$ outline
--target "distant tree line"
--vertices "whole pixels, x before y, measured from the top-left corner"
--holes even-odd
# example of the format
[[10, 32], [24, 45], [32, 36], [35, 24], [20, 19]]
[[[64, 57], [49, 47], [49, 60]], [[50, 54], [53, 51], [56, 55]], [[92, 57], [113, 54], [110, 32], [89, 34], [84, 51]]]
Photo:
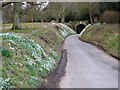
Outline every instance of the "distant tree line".
[[[42, 10], [41, 9], [37, 9], [37, 6], [33, 4], [30, 4], [32, 5], [25, 8], [21, 8], [19, 3], [15, 4], [16, 5], [9, 4], [5, 6], [2, 8], [3, 14], [3, 19], [4, 23], [9, 23], [14, 22], [15, 18], [14, 20], [15, 16], [17, 19], [18, 17], [12, 14], [16, 12], [19, 16], [21, 22], [49, 22], [53, 20], [57, 22], [64, 22], [77, 21], [86, 20], [90, 22], [88, 23], [94, 23], [98, 22], [107, 23], [120, 23], [120, 17], [119, 19], [120, 13], [120, 2], [60, 2], [50, 2], [47, 7]], [[5, 5], [5, 3], [2, 4]]]

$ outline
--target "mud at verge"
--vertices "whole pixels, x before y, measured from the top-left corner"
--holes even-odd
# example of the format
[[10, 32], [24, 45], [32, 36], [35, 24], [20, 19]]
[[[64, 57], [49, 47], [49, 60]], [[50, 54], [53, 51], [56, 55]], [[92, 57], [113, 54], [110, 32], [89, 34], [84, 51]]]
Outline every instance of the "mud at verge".
[[66, 73], [65, 69], [67, 62], [67, 50], [63, 49], [62, 51], [62, 55], [57, 67], [53, 73], [51, 73], [51, 74], [47, 79], [48, 82], [47, 85], [43, 85], [42, 87], [39, 88], [59, 88], [59, 84], [60, 80], [65, 74]]

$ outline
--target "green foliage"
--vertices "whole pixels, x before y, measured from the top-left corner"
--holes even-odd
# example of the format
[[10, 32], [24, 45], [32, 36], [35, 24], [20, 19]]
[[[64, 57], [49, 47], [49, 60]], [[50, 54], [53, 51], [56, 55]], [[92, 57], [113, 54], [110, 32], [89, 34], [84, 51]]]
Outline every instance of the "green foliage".
[[120, 2], [100, 2], [99, 4], [99, 8], [100, 12], [104, 12], [105, 10], [109, 10], [120, 11], [119, 5], [120, 7]]
[[[5, 40], [7, 45], [8, 43], [13, 44], [8, 47], [6, 48], [13, 48], [13, 53], [15, 53], [15, 56], [12, 58], [10, 58], [15, 60], [13, 61], [12, 59], [12, 61], [8, 59], [4, 60], [3, 64], [3, 68], [5, 71], [4, 73], [3, 71], [3, 76], [6, 76], [3, 78], [9, 78], [7, 77], [11, 78], [11, 79], [13, 86], [16, 86], [29, 87], [31, 86], [32, 88], [31, 83], [35, 84], [34, 88], [35, 87], [38, 86], [38, 82], [40, 83], [41, 81], [36, 82], [36, 84], [32, 82], [35, 82], [35, 80], [31, 79], [30, 76], [34, 75], [34, 77], [38, 77], [40, 78], [44, 77], [49, 73], [50, 73], [53, 68], [55, 68], [56, 63], [55, 63], [53, 58], [51, 56], [51, 58], [49, 57], [41, 46], [33, 41], [34, 40], [28, 39], [26, 38], [17, 34], [9, 33], [3, 33], [0, 35], [3, 39], [3, 43]], [[5, 57], [9, 57], [10, 55], [9, 50], [3, 49], [2, 48], [2, 53]], [[24, 80], [25, 79], [21, 80], [22, 76], [23, 78], [25, 77], [28, 72], [29, 70], [29, 73], [26, 78], [25, 84], [21, 84], [20, 86], [20, 82], [24, 82]], [[29, 79], [30, 81], [30, 82], [26, 80]], [[13, 79], [16, 78], [16, 81]], [[39, 76], [37, 74], [38, 72]], [[4, 83], [5, 85], [7, 84], [5, 83]], [[9, 76], [8, 74], [9, 71]], [[39, 66], [38, 64], [39, 62]], [[22, 68], [22, 71], [21, 70]], [[21, 74], [22, 72], [22, 75]], [[31, 81], [32, 80], [34, 81]]]
[[[89, 12], [83, 11], [79, 14], [78, 20], [89, 20], [90, 16], [89, 17]], [[82, 13], [82, 14], [81, 15], [81, 13]]]
[[12, 55], [11, 54], [9, 50], [8, 50], [4, 47], [0, 47], [0, 51], [2, 56], [7, 58], [11, 58]]
[[76, 20], [76, 16], [75, 13], [74, 13], [70, 10], [65, 16], [65, 22], [74, 21]]
[[3, 90], [8, 90], [9, 88], [10, 86], [11, 88], [12, 82], [10, 80], [10, 78], [4, 80], [3, 78], [0, 78], [0, 89]]

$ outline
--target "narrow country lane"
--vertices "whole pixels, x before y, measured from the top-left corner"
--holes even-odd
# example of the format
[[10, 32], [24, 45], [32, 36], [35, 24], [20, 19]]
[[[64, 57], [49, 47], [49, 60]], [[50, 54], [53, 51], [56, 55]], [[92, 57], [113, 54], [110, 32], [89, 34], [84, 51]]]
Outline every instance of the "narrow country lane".
[[106, 53], [94, 46], [83, 42], [78, 39], [79, 35], [72, 35], [68, 37], [67, 37], [64, 44], [64, 48], [67, 49], [68, 57], [67, 55], [68, 60], [66, 68], [66, 75], [62, 78], [61, 79], [60, 84], [59, 82], [60, 88], [118, 88], [118, 60], [117, 60], [106, 54]]

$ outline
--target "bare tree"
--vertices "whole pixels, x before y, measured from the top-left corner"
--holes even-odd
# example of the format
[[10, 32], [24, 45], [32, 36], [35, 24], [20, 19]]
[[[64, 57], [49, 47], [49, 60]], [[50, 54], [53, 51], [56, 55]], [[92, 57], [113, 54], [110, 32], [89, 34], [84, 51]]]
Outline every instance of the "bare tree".
[[[13, 15], [14, 17], [12, 30], [20, 30], [21, 29], [20, 22], [20, 10], [22, 9], [21, 4], [22, 6], [23, 2], [3, 2], [2, 4], [2, 8], [6, 7], [7, 5], [12, 4], [13, 8]], [[35, 6], [39, 6], [37, 7], [40, 8], [40, 9], [44, 7], [43, 4], [47, 3], [45, 2], [47, 1], [43, 2], [38, 2], [40, 3], [36, 2], [25, 2], [28, 3], [30, 7]], [[32, 8], [30, 8], [30, 9], [31, 9]], [[25, 14], [25, 13], [24, 12], [24, 14]]]

